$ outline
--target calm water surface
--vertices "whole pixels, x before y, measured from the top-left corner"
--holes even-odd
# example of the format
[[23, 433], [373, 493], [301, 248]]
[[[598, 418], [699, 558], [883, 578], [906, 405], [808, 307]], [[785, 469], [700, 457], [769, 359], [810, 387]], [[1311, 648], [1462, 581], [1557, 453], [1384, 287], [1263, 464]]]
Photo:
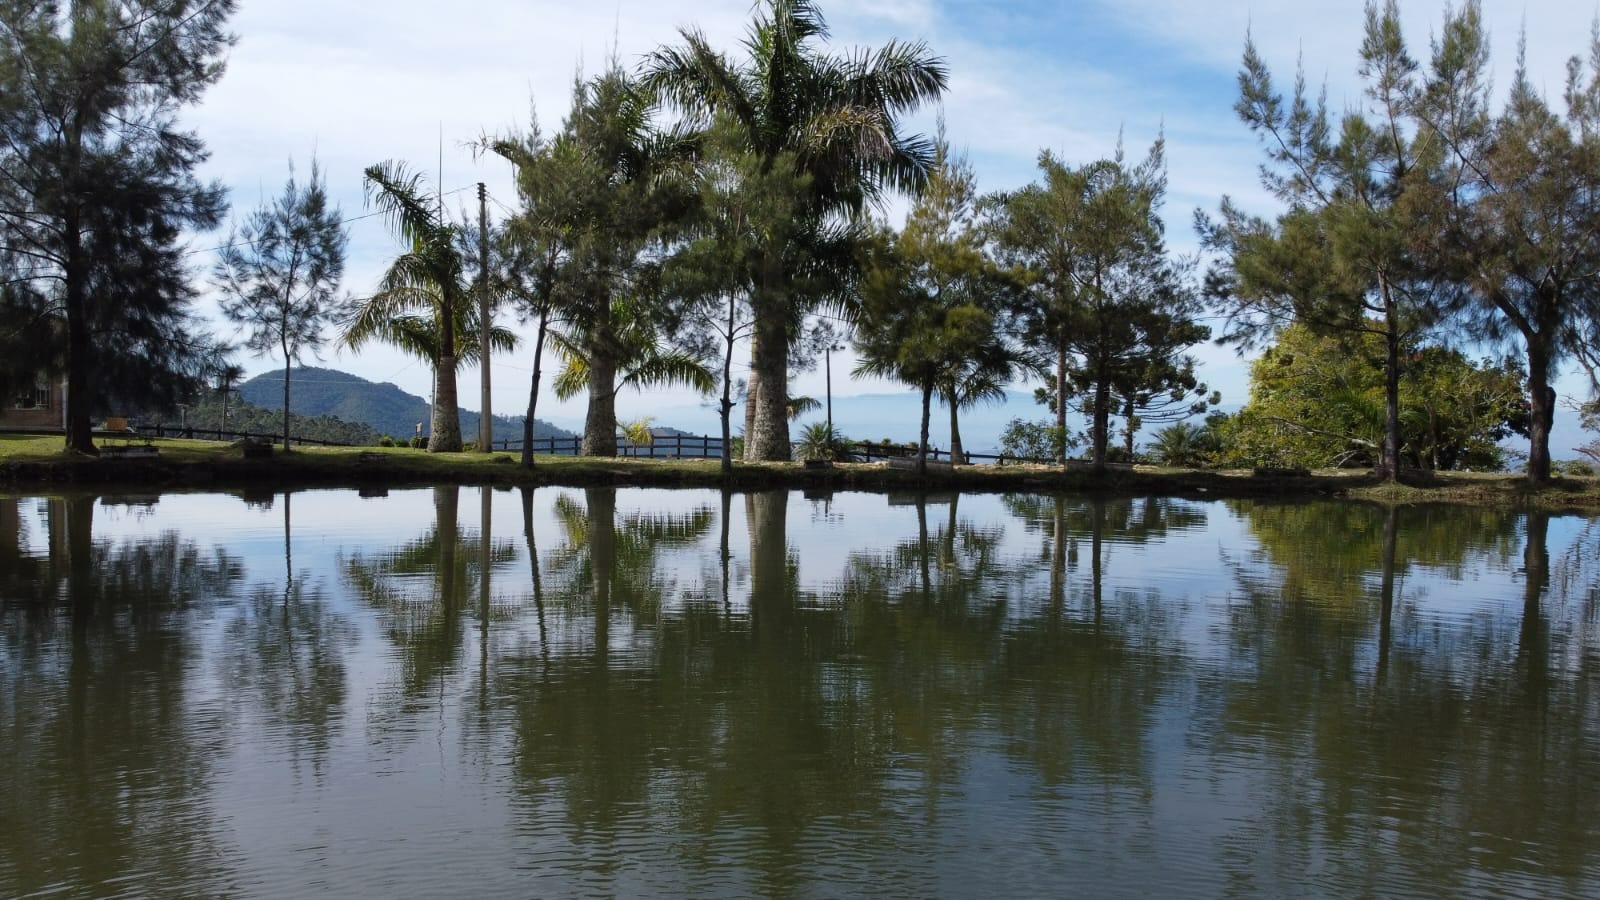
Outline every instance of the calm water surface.
[[0, 497], [0, 896], [1161, 896], [1600, 896], [1600, 523], [1582, 518], [1478, 510], [1030, 496], [723, 494], [715, 492], [545, 488], [525, 493], [448, 487], [368, 497], [338, 491], [244, 495]]

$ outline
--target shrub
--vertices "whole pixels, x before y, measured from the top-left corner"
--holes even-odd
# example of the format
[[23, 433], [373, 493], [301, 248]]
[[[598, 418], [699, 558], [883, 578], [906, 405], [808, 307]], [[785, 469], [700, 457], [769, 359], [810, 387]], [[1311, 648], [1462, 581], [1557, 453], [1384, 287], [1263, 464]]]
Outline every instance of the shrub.
[[392, 448], [396, 446], [396, 441], [392, 436], [385, 434], [380, 439], [377, 446], [388, 448]]
[[1012, 419], [1003, 431], [1000, 438], [1001, 454], [1004, 460], [1051, 460], [1075, 444], [1062, 429], [1046, 421], [1027, 422], [1020, 419]]
[[410, 440], [410, 446], [415, 449], [426, 449], [428, 444], [428, 440], [425, 436], [417, 435]]
[[803, 460], [829, 460], [843, 462], [852, 461], [853, 457], [847, 439], [825, 421], [814, 423], [805, 427], [794, 449], [796, 457]]
[[1559, 462], [1557, 466], [1560, 474], [1569, 477], [1593, 477], [1596, 473], [1595, 467], [1588, 461], [1575, 459]]

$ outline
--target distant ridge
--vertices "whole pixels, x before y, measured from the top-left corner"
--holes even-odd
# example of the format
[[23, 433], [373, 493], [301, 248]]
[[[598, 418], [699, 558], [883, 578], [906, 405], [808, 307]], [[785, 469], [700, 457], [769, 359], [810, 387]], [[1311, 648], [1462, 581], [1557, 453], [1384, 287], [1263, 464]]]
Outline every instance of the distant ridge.
[[[314, 367], [301, 367], [293, 370], [291, 381], [291, 412], [305, 416], [330, 416], [346, 421], [366, 424], [380, 432], [402, 440], [414, 436], [417, 423], [422, 422], [425, 431], [429, 420], [429, 405], [424, 399], [408, 393], [392, 383], [376, 383], [343, 371]], [[284, 369], [261, 374], [239, 385], [240, 396], [247, 401], [270, 410], [281, 408]], [[493, 416], [493, 435], [496, 440], [520, 440], [523, 435], [521, 417]], [[480, 416], [477, 412], [460, 409], [461, 427], [464, 440], [471, 441], [476, 438]], [[573, 433], [536, 418], [533, 432], [536, 439], [548, 437], [572, 437]]]

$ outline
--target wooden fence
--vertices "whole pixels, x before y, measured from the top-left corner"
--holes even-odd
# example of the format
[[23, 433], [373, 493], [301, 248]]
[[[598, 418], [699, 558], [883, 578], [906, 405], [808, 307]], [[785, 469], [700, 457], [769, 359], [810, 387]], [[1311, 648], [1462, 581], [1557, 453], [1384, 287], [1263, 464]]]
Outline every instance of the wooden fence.
[[[722, 440], [719, 436], [699, 435], [657, 436], [651, 444], [637, 445], [625, 439], [618, 439], [618, 456], [628, 458], [685, 459], [721, 459]], [[218, 429], [186, 428], [180, 425], [156, 424], [139, 430], [138, 435], [224, 441], [247, 438], [269, 442], [279, 441], [283, 435]], [[874, 462], [897, 458], [915, 458], [916, 446], [889, 442], [851, 442], [852, 462]], [[577, 456], [581, 449], [581, 437], [535, 437], [531, 449], [537, 454]], [[1027, 460], [995, 454], [965, 453], [967, 462], [973, 464], [1012, 464], [1024, 462], [1050, 464], [1049, 460]], [[492, 450], [520, 453], [523, 442], [519, 438], [494, 441]], [[291, 435], [292, 443], [321, 446], [354, 446], [345, 443], [312, 439]], [[936, 447], [930, 447], [928, 458], [933, 461], [950, 461], [951, 453]]]

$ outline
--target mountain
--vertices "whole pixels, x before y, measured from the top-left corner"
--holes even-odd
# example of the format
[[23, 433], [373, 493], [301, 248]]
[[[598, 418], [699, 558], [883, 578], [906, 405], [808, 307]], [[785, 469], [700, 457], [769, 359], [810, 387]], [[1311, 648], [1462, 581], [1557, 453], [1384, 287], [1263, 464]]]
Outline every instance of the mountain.
[[[291, 381], [291, 413], [304, 416], [329, 416], [350, 422], [365, 423], [383, 434], [406, 440], [415, 434], [417, 423], [423, 423], [424, 432], [430, 419], [428, 403], [424, 399], [408, 393], [392, 383], [375, 383], [342, 371], [315, 367], [294, 369]], [[257, 376], [239, 385], [239, 395], [248, 402], [271, 410], [281, 408], [284, 370], [275, 370]], [[519, 441], [523, 435], [521, 417], [493, 416], [493, 433], [495, 440]], [[460, 409], [461, 428], [464, 440], [473, 441], [477, 435], [479, 416], [477, 412]], [[535, 418], [534, 435], [536, 439], [548, 437], [572, 437], [572, 433]]]

